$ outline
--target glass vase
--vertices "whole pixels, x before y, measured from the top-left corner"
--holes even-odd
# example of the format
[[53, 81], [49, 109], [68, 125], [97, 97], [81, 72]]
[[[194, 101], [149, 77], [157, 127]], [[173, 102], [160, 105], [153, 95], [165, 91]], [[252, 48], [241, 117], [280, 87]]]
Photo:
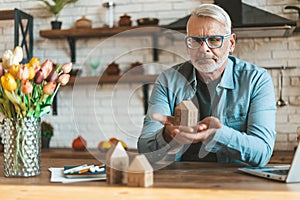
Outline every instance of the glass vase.
[[41, 171], [40, 163], [41, 141], [41, 122], [40, 118], [22, 118], [18, 119], [4, 119], [3, 133], [4, 153], [4, 177], [29, 177], [39, 175]]

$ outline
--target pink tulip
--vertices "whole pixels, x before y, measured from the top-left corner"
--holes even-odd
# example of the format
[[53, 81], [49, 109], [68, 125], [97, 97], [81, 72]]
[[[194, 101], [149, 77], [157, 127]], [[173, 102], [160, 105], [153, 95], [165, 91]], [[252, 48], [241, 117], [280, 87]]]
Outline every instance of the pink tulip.
[[72, 62], [67, 62], [69, 63], [65, 63], [62, 67], [63, 73], [67, 74], [68, 73], [71, 71], [72, 67]]
[[32, 93], [33, 89], [33, 86], [30, 81], [26, 80], [23, 80], [21, 85], [21, 89], [24, 94], [28, 94]]
[[44, 74], [43, 71], [39, 70], [40, 71], [37, 71], [34, 78], [34, 82], [37, 84], [41, 84], [42, 83], [44, 78]]
[[46, 59], [43, 64], [42, 64], [40, 68], [43, 72], [44, 76], [44, 79], [46, 79], [52, 70], [53, 68], [53, 62], [47, 59]]
[[58, 75], [55, 69], [53, 69], [50, 73], [46, 79], [47, 82], [54, 82], [58, 79]]
[[0, 77], [4, 75], [5, 72], [3, 67], [1, 62], [0, 65]]
[[26, 65], [21, 65], [17, 73], [17, 78], [20, 80], [28, 80], [29, 76], [29, 71]]
[[70, 75], [68, 74], [63, 74], [59, 76], [58, 81], [62, 86], [66, 85], [69, 81], [70, 79]]
[[49, 95], [53, 93], [56, 87], [56, 82], [49, 82], [43, 86], [43, 93]]

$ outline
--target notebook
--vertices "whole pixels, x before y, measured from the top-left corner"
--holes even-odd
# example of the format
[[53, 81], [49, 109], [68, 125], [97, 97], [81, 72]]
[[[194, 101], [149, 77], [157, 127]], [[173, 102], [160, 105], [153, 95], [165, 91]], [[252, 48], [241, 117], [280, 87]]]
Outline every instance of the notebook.
[[294, 155], [291, 165], [272, 166], [258, 167], [247, 167], [239, 168], [238, 170], [249, 174], [265, 178], [273, 180], [275, 180], [287, 183], [293, 183], [300, 182], [300, 145], [298, 145], [298, 147]]

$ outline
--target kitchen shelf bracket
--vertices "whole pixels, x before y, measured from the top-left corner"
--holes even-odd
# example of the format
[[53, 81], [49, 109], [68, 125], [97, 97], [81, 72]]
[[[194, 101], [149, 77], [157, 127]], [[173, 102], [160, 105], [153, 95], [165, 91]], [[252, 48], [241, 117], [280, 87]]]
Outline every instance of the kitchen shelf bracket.
[[76, 39], [73, 37], [67, 37], [68, 44], [69, 44], [71, 60], [72, 63], [76, 63]]

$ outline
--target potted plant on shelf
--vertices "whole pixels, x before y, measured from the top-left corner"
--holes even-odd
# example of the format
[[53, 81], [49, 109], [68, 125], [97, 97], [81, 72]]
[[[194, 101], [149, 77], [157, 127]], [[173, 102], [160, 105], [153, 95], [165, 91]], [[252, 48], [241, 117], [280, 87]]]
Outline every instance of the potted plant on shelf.
[[55, 16], [55, 20], [51, 22], [52, 29], [61, 29], [62, 22], [60, 21], [58, 21], [59, 14], [64, 7], [68, 4], [77, 2], [79, 0], [37, 0], [43, 2], [51, 13]]
[[52, 136], [53, 136], [54, 129], [52, 125], [51, 124], [44, 121], [41, 124], [41, 128], [42, 144], [42, 148], [45, 149], [49, 148], [49, 144]]

